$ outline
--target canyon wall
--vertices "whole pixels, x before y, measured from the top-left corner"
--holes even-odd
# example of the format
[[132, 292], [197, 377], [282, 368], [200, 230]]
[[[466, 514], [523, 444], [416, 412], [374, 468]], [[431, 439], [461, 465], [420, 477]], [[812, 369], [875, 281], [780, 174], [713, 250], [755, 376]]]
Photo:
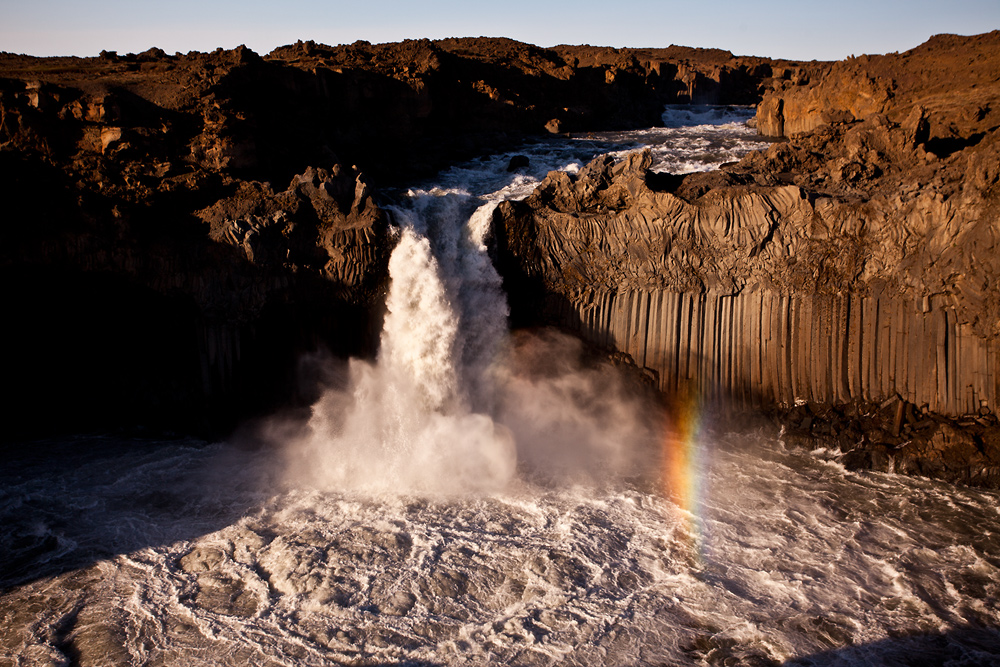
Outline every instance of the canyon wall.
[[834, 404], [900, 398], [936, 414], [973, 415], [997, 410], [997, 341], [1000, 334], [1000, 114], [1000, 31], [973, 37], [939, 36], [909, 52], [774, 69], [756, 116], [759, 133], [792, 137], [713, 173], [668, 178], [649, 172], [649, 156], [633, 156], [619, 163], [603, 157], [574, 175], [552, 173], [526, 201], [503, 204], [496, 214], [498, 260], [526, 320], [535, 312], [627, 354], [654, 374], [661, 389], [733, 398], [758, 406], [812, 402]]
[[958, 416], [997, 411], [999, 350], [995, 341], [977, 336], [968, 322], [959, 322], [954, 308], [942, 306], [939, 299], [873, 295], [788, 295], [754, 286], [737, 294], [654, 291], [596, 291], [584, 301], [553, 303], [552, 322], [579, 333], [595, 344], [627, 353], [638, 366], [653, 371], [658, 388], [668, 394], [698, 395], [717, 403], [750, 407], [791, 406], [797, 403], [842, 404], [854, 402], [881, 402], [896, 397], [935, 413]]
[[2, 374], [17, 396], [5, 407], [22, 416], [3, 438], [60, 430], [157, 425], [185, 432], [226, 429], [242, 418], [312, 398], [300, 360], [323, 350], [335, 356], [372, 356], [377, 348], [392, 235], [376, 199], [379, 186], [408, 184], [458, 160], [516, 145], [531, 135], [647, 126], [658, 122], [664, 103], [683, 101], [755, 102], [771, 61], [680, 47], [636, 51], [583, 46], [546, 49], [509, 40], [476, 38], [332, 46], [300, 41], [262, 57], [245, 48], [169, 55], [156, 48], [137, 54], [102, 53], [98, 58], [36, 58], [0, 52], [0, 192], [5, 208], [0, 234], [0, 272], [8, 287], [0, 304], [6, 323], [0, 344], [7, 351]]
[[[652, 189], [663, 181], [649, 170], [650, 154], [634, 154], [620, 162], [600, 157], [574, 176], [553, 172], [526, 201], [502, 203], [495, 214], [497, 262], [505, 276], [516, 315], [527, 321], [548, 321], [578, 332], [597, 344], [627, 353], [665, 392], [700, 395], [754, 406], [880, 402], [896, 396], [925, 410], [953, 416], [991, 413], [997, 410], [1000, 300], [994, 286], [1000, 278], [1000, 221], [997, 217], [997, 169], [984, 176], [980, 168], [996, 161], [1000, 137], [995, 135], [934, 172], [943, 180], [936, 191], [891, 187], [863, 199], [807, 190], [774, 176], [785, 168], [759, 170], [761, 161], [788, 163], [788, 145], [778, 145], [713, 174], [692, 175], [673, 191]], [[878, 118], [846, 129], [836, 146], [880, 146], [888, 161], [894, 145], [900, 159], [916, 160], [913, 131]], [[809, 170], [808, 179], [820, 178], [821, 170]], [[888, 179], [893, 168], [887, 161], [882, 166]]]
[[140, 54], [44, 59], [0, 53], [0, 192], [8, 211], [0, 236], [0, 272], [14, 289], [5, 296], [7, 377], [22, 390], [14, 407], [28, 430], [159, 418], [184, 429], [226, 413], [228, 421], [269, 410], [296, 393], [297, 358], [324, 347], [337, 356], [375, 353], [392, 234], [377, 201], [377, 186], [404, 184], [464, 157], [511, 146], [531, 135], [655, 125], [666, 102], [756, 103], [760, 132], [792, 138], [713, 173], [676, 178], [649, 173], [641, 155], [618, 164], [603, 158], [574, 177], [553, 173], [527, 201], [497, 208], [495, 252], [510, 291], [516, 322], [557, 321], [629, 354], [667, 389], [734, 397], [754, 405], [900, 397], [931, 412], [967, 414], [996, 409], [996, 342], [1000, 310], [997, 263], [998, 101], [996, 77], [1000, 32], [968, 38], [941, 36], [910, 52], [834, 63], [790, 63], [680, 47], [635, 50], [570, 45], [545, 49], [504, 39], [416, 40], [398, 44], [326, 46], [302, 41], [261, 57], [247, 49], [170, 55], [156, 49]]

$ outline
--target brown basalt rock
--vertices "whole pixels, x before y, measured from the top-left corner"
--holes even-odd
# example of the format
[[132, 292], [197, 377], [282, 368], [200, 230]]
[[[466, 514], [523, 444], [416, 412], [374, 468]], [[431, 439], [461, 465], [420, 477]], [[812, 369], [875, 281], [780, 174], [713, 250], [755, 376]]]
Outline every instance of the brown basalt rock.
[[[379, 181], [425, 175], [455, 159], [516, 141], [519, 135], [544, 133], [546, 124], [558, 118], [558, 132], [656, 125], [664, 104], [693, 100], [751, 104], [757, 100], [757, 87], [770, 72], [771, 61], [760, 58], [738, 58], [727, 52], [673, 47], [666, 49], [609, 49], [601, 47], [560, 47], [546, 49], [506, 39], [409, 40], [394, 44], [357, 43], [333, 47], [306, 41], [279, 48], [262, 58], [246, 48], [170, 56], [155, 48], [138, 55], [109, 54], [101, 58], [36, 58], [0, 53], [0, 145], [31, 147], [62, 162], [75, 152], [101, 152], [104, 128], [121, 128], [136, 154], [179, 157], [196, 167], [216, 172], [237, 170], [258, 180], [283, 181], [307, 164], [328, 163], [328, 150], [358, 165]], [[392, 151], [392, 161], [370, 160], [367, 156]], [[691, 77], [703, 83], [691, 88]]]
[[1000, 67], [1000, 30], [976, 36], [938, 35], [908, 52], [853, 58], [829, 64], [814, 64], [816, 70], [808, 77], [797, 80], [787, 77], [773, 79], [758, 108], [758, 132], [768, 136], [797, 136], [827, 125], [862, 120], [874, 113], [888, 113], [894, 122], [904, 122], [918, 107], [926, 125], [927, 140], [935, 139], [944, 144], [994, 128], [1000, 123], [1000, 110], [995, 106], [996, 73]]
[[[872, 114], [863, 122], [826, 127], [748, 157], [713, 174], [673, 178], [648, 173], [649, 157], [638, 152], [615, 164], [602, 157], [575, 174], [551, 174], [527, 200], [503, 203], [495, 213], [497, 259], [508, 285], [515, 317], [534, 317], [577, 331], [593, 342], [625, 352], [657, 378], [661, 391], [768, 409], [798, 404], [846, 405], [901, 397], [901, 402], [877, 422], [853, 419], [822, 433], [792, 421], [786, 436], [803, 446], [836, 446], [849, 467], [916, 473], [966, 483], [995, 485], [997, 460], [978, 451], [983, 438], [966, 433], [967, 416], [997, 410], [1000, 301], [988, 286], [1000, 279], [996, 197], [997, 129], [941, 160], [928, 157], [924, 110], [916, 109], [899, 124], [888, 114]], [[928, 416], [902, 419], [920, 405]]]
[[782, 89], [768, 94], [759, 107], [757, 125], [759, 132], [767, 136], [793, 136], [806, 133], [824, 125], [860, 120], [874, 113], [885, 112], [893, 98], [895, 85], [892, 79], [870, 77], [863, 71], [842, 68], [838, 62], [819, 83], [809, 86], [801, 85]]
[[250, 262], [318, 272], [337, 289], [344, 299], [362, 303], [376, 298], [383, 283], [391, 244], [388, 238], [388, 222], [383, 212], [374, 204], [362, 175], [357, 171], [336, 166], [331, 170], [310, 168], [294, 178], [286, 191], [275, 195], [265, 183], [242, 183], [236, 195], [222, 200], [196, 214], [210, 225], [210, 236], [217, 241], [240, 247]]
[[[658, 388], [667, 393], [778, 412], [786, 444], [831, 450], [849, 468], [918, 474], [975, 485], [1000, 486], [1000, 458], [993, 415], [1000, 395], [1000, 299], [990, 285], [1000, 284], [998, 217], [1000, 119], [991, 116], [1000, 99], [993, 63], [1000, 32], [971, 38], [937, 38], [905, 55], [858, 59], [799, 76], [775, 70], [774, 86], [757, 110], [760, 131], [793, 137], [713, 173], [678, 177], [644, 173], [649, 161], [635, 154], [619, 164], [593, 163], [575, 176], [552, 174], [525, 201], [501, 204], [495, 215], [498, 263], [511, 290], [514, 315], [532, 313], [627, 355], [658, 379]], [[929, 78], [915, 72], [922, 67], [941, 68], [971, 55], [976, 65], [960, 76]], [[809, 415], [796, 414], [802, 404], [810, 406]]]
[[[824, 450], [820, 455], [839, 461], [849, 470], [918, 475], [955, 483], [992, 488], [1000, 488], [1000, 429], [993, 420], [975, 421], [967, 418], [949, 419], [939, 415], [920, 414], [913, 405], [897, 398], [880, 404], [853, 403], [839, 408], [813, 404], [771, 412], [772, 419], [781, 427], [780, 438], [786, 446], [812, 450]], [[900, 433], [893, 434], [895, 414], [905, 415]]]

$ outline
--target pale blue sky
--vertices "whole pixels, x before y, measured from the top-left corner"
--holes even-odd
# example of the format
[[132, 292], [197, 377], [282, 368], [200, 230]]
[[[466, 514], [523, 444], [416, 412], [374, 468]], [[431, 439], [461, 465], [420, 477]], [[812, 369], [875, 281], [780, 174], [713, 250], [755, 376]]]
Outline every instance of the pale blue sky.
[[850, 0], [819, 2], [776, 0], [771, 2], [614, 0], [508, 0], [486, 3], [475, 0], [425, 0], [416, 3], [387, 0], [300, 0], [294, 3], [206, 0], [0, 0], [0, 51], [41, 55], [97, 55], [102, 49], [137, 53], [156, 45], [169, 53], [245, 45], [262, 54], [300, 39], [332, 44], [348, 43], [361, 39], [377, 43], [420, 37], [503, 36], [544, 46], [566, 43], [615, 46], [658, 47], [674, 44], [728, 49], [738, 55], [756, 55], [794, 59], [839, 59], [854, 54], [905, 51], [937, 33], [977, 34], [1000, 28], [1000, 0]]

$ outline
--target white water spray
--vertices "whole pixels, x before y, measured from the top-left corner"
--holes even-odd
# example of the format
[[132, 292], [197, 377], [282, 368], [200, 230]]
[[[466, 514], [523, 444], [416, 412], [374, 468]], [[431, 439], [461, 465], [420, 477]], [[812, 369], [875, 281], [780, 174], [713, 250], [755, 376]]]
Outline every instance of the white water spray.
[[646, 457], [657, 439], [656, 426], [643, 416], [643, 407], [624, 387], [615, 370], [605, 363], [584, 367], [580, 342], [551, 332], [522, 333], [513, 345], [507, 327], [508, 308], [501, 281], [488, 256], [485, 242], [494, 208], [504, 198], [526, 194], [536, 181], [520, 178], [487, 196], [485, 204], [462, 189], [411, 191], [409, 206], [393, 210], [402, 231], [389, 263], [391, 282], [379, 356], [374, 364], [352, 360], [346, 388], [329, 389], [313, 409], [306, 436], [293, 443], [292, 480], [327, 489], [380, 493], [448, 494], [501, 491], [513, 479], [518, 466], [533, 479], [556, 483], [611, 482], [631, 473], [638, 457]]
[[491, 418], [496, 392], [496, 373], [505, 352], [507, 307], [500, 279], [486, 255], [483, 237], [494, 203], [486, 204], [469, 219], [472, 198], [462, 192], [411, 192], [412, 207], [393, 211], [403, 227], [389, 264], [391, 282], [379, 356], [375, 364], [351, 361], [348, 389], [330, 389], [314, 407], [308, 435], [297, 450], [295, 473], [322, 487], [373, 492], [455, 493], [502, 488], [513, 475], [516, 465], [515, 445], [509, 431]]

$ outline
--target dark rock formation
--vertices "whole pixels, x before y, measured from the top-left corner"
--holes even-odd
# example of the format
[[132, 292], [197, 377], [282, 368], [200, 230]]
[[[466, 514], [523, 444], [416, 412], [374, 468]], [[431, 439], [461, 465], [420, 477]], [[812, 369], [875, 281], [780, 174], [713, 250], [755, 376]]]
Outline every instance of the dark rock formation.
[[[327, 46], [302, 41], [261, 57], [246, 49], [170, 56], [155, 48], [141, 54], [42, 59], [0, 53], [0, 191], [6, 210], [0, 233], [0, 270], [5, 280], [4, 376], [17, 393], [7, 407], [21, 418], [5, 436], [129, 424], [160, 425], [187, 430], [223, 426], [296, 398], [296, 358], [322, 346], [337, 354], [371, 355], [376, 347], [391, 234], [369, 184], [397, 185], [464, 157], [513, 145], [527, 135], [657, 125], [665, 102], [757, 103], [759, 131], [792, 139], [713, 173], [676, 177], [650, 176], [647, 156], [595, 161], [575, 177], [553, 173], [528, 200], [497, 208], [496, 251], [520, 322], [554, 320], [630, 357], [666, 391], [730, 400], [768, 410], [811, 410], [786, 431], [804, 442], [830, 431], [852, 434], [849, 464], [910, 470], [957, 479], [992, 479], [1000, 311], [998, 249], [998, 32], [971, 38], [940, 36], [910, 52], [834, 63], [789, 63], [679, 47], [646, 50], [572, 46], [544, 49], [502, 38]], [[870, 415], [903, 406], [888, 426]]]
[[772, 416], [782, 427], [782, 440], [789, 445], [830, 451], [849, 469], [920, 475], [973, 486], [1000, 487], [1000, 430], [996, 416], [983, 410], [981, 416], [968, 415], [957, 420], [920, 410], [911, 403], [893, 397], [881, 403], [855, 403], [841, 406], [807, 405], [772, 412]]
[[523, 155], [515, 155], [510, 160], [507, 169], [508, 172], [512, 172], [527, 168], [530, 164], [530, 161], [528, 157]]
[[[3, 345], [11, 352], [5, 364], [5, 377], [20, 390], [7, 402], [21, 419], [6, 434], [11, 437], [56, 429], [139, 425], [205, 432], [230, 426], [238, 418], [270, 409], [296, 395], [295, 372], [298, 355], [323, 347], [339, 354], [369, 355], [374, 348], [389, 249], [387, 219], [374, 204], [359, 175], [335, 166], [333, 172], [309, 169], [285, 191], [274, 195], [268, 185], [248, 180], [229, 185], [229, 195], [192, 212], [166, 197], [142, 204], [103, 200], [68, 184], [58, 172], [32, 173], [29, 165], [2, 154], [12, 175], [0, 187], [15, 223], [5, 228], [0, 263], [5, 282]], [[106, 219], [99, 217], [101, 205], [111, 206]]]
[[[992, 419], [1000, 396], [1000, 297], [995, 288], [1000, 278], [1000, 171], [1000, 123], [989, 119], [1000, 98], [1000, 81], [976, 87], [969, 98], [959, 89], [942, 89], [933, 114], [907, 97], [907, 108], [883, 107], [859, 121], [841, 116], [717, 172], [672, 179], [649, 174], [649, 154], [634, 154], [620, 162], [600, 157], [575, 176], [552, 172], [527, 200], [500, 205], [495, 214], [496, 257], [510, 291], [514, 314], [523, 321], [556, 323], [631, 356], [637, 365], [655, 373], [662, 391], [771, 409], [777, 406], [865, 406], [895, 401], [927, 414], [931, 421], [894, 440], [860, 437], [851, 445], [853, 465], [888, 466], [868, 445], [909, 448], [895, 460], [896, 469], [996, 485], [997, 452], [990, 445], [993, 431], [955, 436], [947, 420]], [[963, 41], [953, 58], [995, 58], [999, 33]], [[977, 120], [950, 126], [955, 135], [948, 149], [936, 153], [934, 113], [941, 119], [966, 115]], [[917, 80], [900, 64], [899, 80]], [[828, 90], [855, 90], [842, 81]]]

